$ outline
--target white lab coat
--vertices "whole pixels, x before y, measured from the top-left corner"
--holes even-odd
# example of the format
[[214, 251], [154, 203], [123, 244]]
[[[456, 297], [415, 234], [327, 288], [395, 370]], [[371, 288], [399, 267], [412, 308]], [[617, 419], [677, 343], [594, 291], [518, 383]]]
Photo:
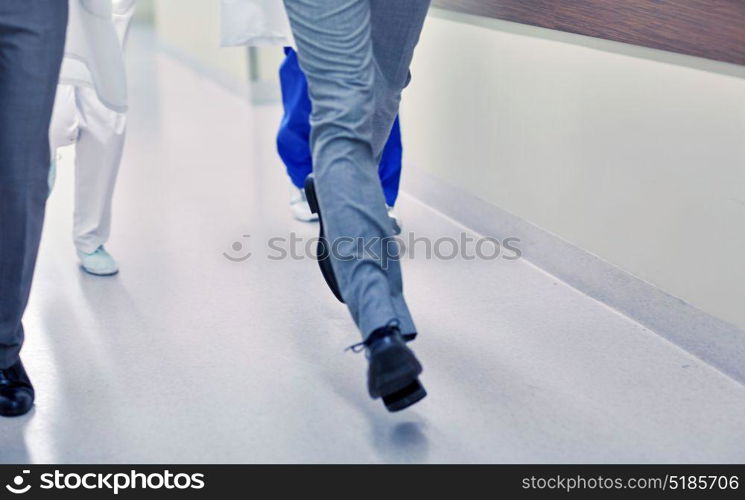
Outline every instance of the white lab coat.
[[60, 82], [80, 87], [85, 86], [95, 89], [100, 101], [114, 111], [125, 112], [127, 105], [127, 90], [124, 63], [121, 53], [121, 43], [112, 20], [113, 16], [112, 7], [123, 13], [134, 8], [134, 0], [106, 0], [69, 0], [69, 18], [64, 57], [60, 75]]
[[70, 0], [70, 14], [65, 53], [50, 128], [50, 147], [53, 153], [61, 146], [75, 144], [75, 189], [74, 242], [79, 251], [90, 254], [107, 241], [110, 233], [112, 197], [123, 151], [126, 126], [127, 92], [123, 52], [128, 30], [135, 7], [135, 0]]
[[270, 45], [289, 46], [294, 44], [289, 22], [282, 0], [221, 0], [220, 8], [221, 30], [221, 43], [222, 47], [235, 46], [255, 46]]

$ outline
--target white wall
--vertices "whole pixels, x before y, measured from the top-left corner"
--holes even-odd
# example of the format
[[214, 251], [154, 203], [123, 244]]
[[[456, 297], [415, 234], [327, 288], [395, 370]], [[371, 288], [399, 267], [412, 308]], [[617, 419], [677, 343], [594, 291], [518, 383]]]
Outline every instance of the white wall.
[[404, 95], [402, 112], [407, 164], [415, 165], [569, 241], [713, 315], [745, 329], [745, 68], [506, 22], [434, 11], [426, 25], [413, 67], [413, 82]]
[[249, 83], [251, 89], [250, 94], [254, 103], [273, 103], [278, 101], [280, 96], [278, 76], [278, 68], [284, 57], [282, 48], [278, 46], [253, 47], [249, 53], [245, 47], [220, 47], [220, 0], [153, 0], [155, 11], [154, 15], [156, 33], [161, 41], [198, 62], [200, 66], [209, 70], [213, 75], [218, 74], [223, 81], [227, 79], [234, 83], [242, 84]]
[[210, 67], [242, 82], [248, 82], [248, 67], [246, 49], [242, 47], [220, 48], [219, 0], [154, 0], [156, 33], [161, 41], [191, 56], [206, 66]]

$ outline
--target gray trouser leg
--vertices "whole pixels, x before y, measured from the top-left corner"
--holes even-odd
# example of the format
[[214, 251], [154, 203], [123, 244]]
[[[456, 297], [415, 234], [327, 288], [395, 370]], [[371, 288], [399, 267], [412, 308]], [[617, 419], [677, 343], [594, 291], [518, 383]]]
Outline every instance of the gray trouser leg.
[[17, 362], [23, 339], [22, 317], [28, 300], [41, 232], [48, 189], [47, 179], [50, 161], [48, 130], [64, 46], [67, 21], [67, 0], [1, 0], [0, 5], [0, 369], [9, 367]]
[[343, 297], [364, 338], [380, 327], [397, 321], [403, 334], [414, 334], [416, 329], [403, 297], [400, 263], [393, 255], [392, 230], [377, 172], [378, 161], [398, 110], [401, 92], [408, 80], [408, 69], [429, 5], [429, 0], [285, 0], [298, 48], [299, 61], [307, 77], [313, 109], [311, 116], [311, 143], [317, 192], [328, 238], [332, 248], [332, 263]]
[[126, 133], [126, 115], [111, 110], [101, 103], [94, 90], [83, 87], [76, 89], [78, 112], [80, 116], [80, 133], [76, 144], [75, 201], [73, 236], [76, 248], [83, 253], [91, 253], [107, 242], [110, 236], [112, 213], [112, 203], [116, 181], [123, 153]]

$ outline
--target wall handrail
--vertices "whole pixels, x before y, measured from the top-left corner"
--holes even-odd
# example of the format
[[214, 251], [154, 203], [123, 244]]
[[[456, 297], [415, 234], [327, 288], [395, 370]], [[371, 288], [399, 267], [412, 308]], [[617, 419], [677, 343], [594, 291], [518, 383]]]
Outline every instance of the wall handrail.
[[456, 11], [585, 35], [737, 64], [745, 65], [745, 0], [573, 0], [569, 1], [553, 0], [433, 0], [433, 6]]

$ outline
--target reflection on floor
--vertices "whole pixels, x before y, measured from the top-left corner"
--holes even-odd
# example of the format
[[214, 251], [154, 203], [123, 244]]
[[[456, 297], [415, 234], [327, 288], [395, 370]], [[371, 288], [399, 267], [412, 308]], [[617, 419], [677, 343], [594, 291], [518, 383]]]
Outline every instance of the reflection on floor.
[[[26, 317], [28, 343], [23, 354], [38, 391], [36, 410], [24, 418], [0, 421], [0, 460], [6, 462], [678, 462], [696, 461], [741, 462], [745, 459], [745, 389], [644, 328], [570, 288], [523, 261], [407, 258], [404, 262], [407, 294], [421, 334], [414, 347], [425, 365], [423, 379], [431, 395], [413, 409], [391, 416], [365, 393], [365, 358], [342, 350], [359, 339], [346, 311], [327, 291], [314, 262], [306, 258], [270, 259], [269, 237], [312, 239], [317, 229], [289, 218], [286, 180], [272, 143], [280, 112], [277, 106], [254, 107], [152, 48], [147, 38], [135, 36], [129, 61], [132, 92], [130, 132], [115, 205], [114, 233], [109, 248], [122, 264], [120, 276], [102, 279], [85, 275], [77, 268], [71, 237], [73, 171], [68, 150], [51, 200], [31, 304]], [[459, 236], [465, 230], [405, 194], [398, 208], [407, 232], [432, 239]]]

